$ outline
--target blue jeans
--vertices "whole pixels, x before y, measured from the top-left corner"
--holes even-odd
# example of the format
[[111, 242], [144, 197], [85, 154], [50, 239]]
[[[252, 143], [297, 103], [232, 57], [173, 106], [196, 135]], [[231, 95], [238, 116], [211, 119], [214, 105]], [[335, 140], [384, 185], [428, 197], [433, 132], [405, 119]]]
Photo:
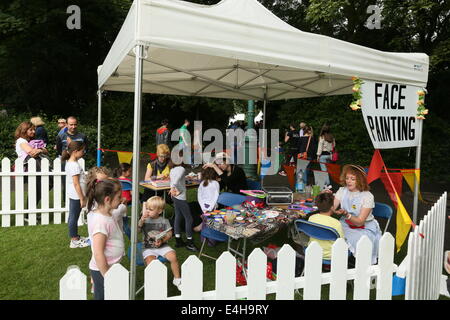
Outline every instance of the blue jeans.
[[104, 300], [104, 278], [101, 273], [100, 271], [90, 270], [90, 274], [94, 283], [94, 300]]
[[80, 201], [81, 200], [69, 199], [69, 214], [68, 223], [69, 231], [69, 235], [71, 238], [75, 238], [79, 237], [78, 232], [78, 221], [80, 214], [81, 210], [81, 206]]
[[[320, 163], [321, 161], [320, 166], [322, 171], [327, 171], [327, 168], [325, 163], [331, 163], [331, 154], [327, 154], [329, 155], [321, 155], [319, 159]], [[326, 185], [329, 185], [330, 183], [329, 174], [328, 177], [326, 181]]]
[[193, 220], [192, 216], [190, 212], [190, 208], [188, 202], [185, 200], [181, 200], [174, 198], [172, 198], [174, 204], [175, 214], [174, 229], [176, 235], [181, 233], [181, 227], [182, 219], [184, 216], [185, 226], [185, 231], [187, 238], [192, 238], [192, 234]]

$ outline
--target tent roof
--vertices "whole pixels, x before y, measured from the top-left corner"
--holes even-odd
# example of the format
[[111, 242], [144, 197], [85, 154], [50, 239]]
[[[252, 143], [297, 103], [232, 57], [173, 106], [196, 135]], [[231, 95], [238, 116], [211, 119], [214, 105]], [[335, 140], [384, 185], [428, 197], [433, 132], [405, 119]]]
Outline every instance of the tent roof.
[[387, 82], [394, 82], [425, 87], [428, 79], [429, 57], [422, 53], [391, 53], [368, 48], [321, 35], [303, 32], [289, 25], [274, 15], [256, 0], [224, 0], [213, 6], [200, 5], [178, 0], [135, 0], [118, 35], [103, 64], [98, 69], [98, 87], [104, 90], [134, 92], [135, 57], [133, 50], [136, 45], [143, 44], [148, 47], [147, 56], [144, 61], [142, 92], [152, 93], [225, 98], [263, 100], [265, 96], [269, 100], [297, 98], [351, 93], [352, 82], [350, 78], [355, 75], [363, 79]]

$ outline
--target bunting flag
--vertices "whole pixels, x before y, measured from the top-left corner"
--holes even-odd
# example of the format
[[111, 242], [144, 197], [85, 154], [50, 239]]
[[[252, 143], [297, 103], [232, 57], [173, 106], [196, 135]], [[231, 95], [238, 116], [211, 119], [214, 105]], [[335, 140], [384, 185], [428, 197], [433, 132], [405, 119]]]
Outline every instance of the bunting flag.
[[418, 169], [414, 170], [414, 172], [413, 172], [409, 169], [403, 169], [405, 170], [401, 170], [403, 177], [407, 183], [413, 193], [414, 191], [414, 184], [415, 176], [418, 181], [419, 185], [419, 194], [418, 196], [420, 201], [424, 201], [423, 200], [420, 190], [420, 170]]
[[119, 163], [126, 163], [130, 164], [132, 159], [133, 153], [131, 152], [117, 152], [118, 158]]
[[396, 192], [395, 195], [398, 203], [396, 217], [396, 242], [397, 252], [399, 252], [408, 235], [410, 229], [413, 223], [402, 202], [398, 194]]
[[389, 180], [386, 172], [382, 172], [384, 173], [381, 173], [381, 180], [384, 185], [386, 190], [388, 193], [390, 198], [394, 204], [395, 208], [398, 208], [398, 204], [396, 194], [397, 196], [397, 193], [400, 198], [402, 194], [402, 187], [403, 177], [402, 173], [389, 173], [390, 178], [392, 183], [391, 184]]
[[378, 149], [375, 149], [374, 152], [369, 168], [368, 172], [367, 179], [368, 184], [380, 178], [381, 174], [381, 171], [384, 163], [382, 159], [381, 155]]
[[310, 161], [308, 160], [301, 159], [297, 159], [297, 171], [301, 169], [304, 172]]
[[336, 184], [340, 184], [340, 176], [341, 166], [337, 164], [333, 163], [326, 163], [327, 170], [331, 178]]
[[412, 225], [414, 228], [415, 226], [405, 208], [398, 194], [395, 190], [394, 182], [392, 182], [391, 175], [393, 173], [388, 173], [386, 166], [382, 158], [381, 157], [381, 161], [385, 170], [385, 175], [389, 182], [390, 186], [395, 193], [397, 206], [396, 225], [396, 239], [397, 253], [405, 241], [405, 240]]
[[313, 184], [318, 185], [323, 189], [323, 188], [326, 184], [326, 182], [328, 178], [328, 172], [325, 171], [313, 170], [315, 182], [315, 183]]

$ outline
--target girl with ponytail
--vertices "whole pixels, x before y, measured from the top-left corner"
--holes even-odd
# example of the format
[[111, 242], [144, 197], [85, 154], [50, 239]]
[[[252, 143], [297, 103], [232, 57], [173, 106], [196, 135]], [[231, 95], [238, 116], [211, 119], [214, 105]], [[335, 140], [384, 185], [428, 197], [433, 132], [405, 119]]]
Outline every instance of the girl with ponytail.
[[77, 141], [71, 141], [68, 146], [68, 149], [63, 152], [62, 159], [64, 161], [68, 160], [65, 167], [65, 170], [68, 183], [67, 192], [69, 199], [69, 216], [68, 220], [69, 234], [71, 238], [70, 244], [70, 248], [80, 248], [89, 246], [88, 239], [79, 235], [78, 232], [78, 221], [81, 210], [86, 204], [86, 180], [84, 172], [78, 161], [84, 154], [85, 146], [83, 142]]
[[89, 212], [87, 216], [89, 237], [91, 241], [91, 246], [92, 256], [89, 265], [90, 273], [94, 283], [94, 300], [104, 300], [104, 276], [113, 264], [119, 263], [124, 254], [125, 245], [122, 230], [117, 220], [113, 216], [113, 211], [117, 209], [121, 203], [121, 184], [115, 179], [107, 178], [102, 180], [94, 179], [88, 182], [87, 195], [87, 208]]

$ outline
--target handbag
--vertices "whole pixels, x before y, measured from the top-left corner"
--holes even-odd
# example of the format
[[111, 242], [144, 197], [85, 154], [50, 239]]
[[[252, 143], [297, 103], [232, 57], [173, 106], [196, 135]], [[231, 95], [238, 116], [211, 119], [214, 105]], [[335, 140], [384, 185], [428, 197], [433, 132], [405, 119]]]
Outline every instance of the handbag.
[[307, 147], [305, 152], [299, 153], [298, 158], [301, 159], [307, 160], [308, 157], [307, 154], [309, 147], [311, 139], [312, 136], [309, 136]]
[[336, 149], [334, 143], [333, 145], [332, 153], [331, 160], [331, 161], [335, 162], [339, 160], [339, 155], [337, 150]]

